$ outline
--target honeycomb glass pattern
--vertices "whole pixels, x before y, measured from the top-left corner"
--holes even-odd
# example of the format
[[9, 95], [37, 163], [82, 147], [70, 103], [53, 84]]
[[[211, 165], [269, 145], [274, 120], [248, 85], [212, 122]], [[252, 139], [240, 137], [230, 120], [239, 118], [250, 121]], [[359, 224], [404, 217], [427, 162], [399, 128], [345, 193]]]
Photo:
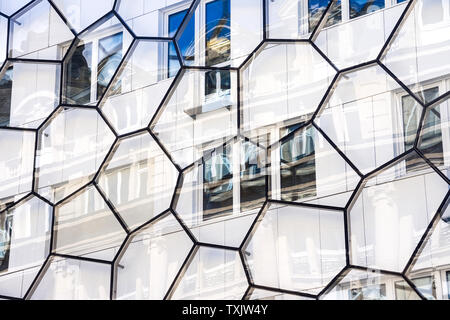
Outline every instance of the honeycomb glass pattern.
[[450, 0], [6, 0], [0, 0], [0, 300], [450, 300], [450, 63]]

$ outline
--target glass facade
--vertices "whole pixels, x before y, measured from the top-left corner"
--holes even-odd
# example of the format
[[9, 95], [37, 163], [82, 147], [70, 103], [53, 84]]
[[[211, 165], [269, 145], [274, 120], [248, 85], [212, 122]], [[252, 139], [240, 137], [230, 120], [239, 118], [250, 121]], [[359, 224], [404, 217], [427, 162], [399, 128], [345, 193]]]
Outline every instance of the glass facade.
[[158, 0], [36, 1], [0, 1], [0, 299], [231, 299], [448, 300], [450, 296], [450, 90], [450, 0]]

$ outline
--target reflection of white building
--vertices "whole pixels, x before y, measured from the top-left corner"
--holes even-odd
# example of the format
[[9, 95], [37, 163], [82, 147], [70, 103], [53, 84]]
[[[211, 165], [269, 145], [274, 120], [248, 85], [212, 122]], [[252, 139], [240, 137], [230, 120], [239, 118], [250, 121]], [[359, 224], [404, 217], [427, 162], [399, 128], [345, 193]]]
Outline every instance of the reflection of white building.
[[[270, 287], [315, 296], [350, 262], [354, 267], [323, 298], [417, 299], [417, 295], [399, 274], [404, 273], [425, 297], [448, 300], [450, 280], [448, 220], [440, 219], [410, 270], [404, 270], [447, 193], [450, 141], [450, 105], [445, 99], [429, 107], [423, 116], [423, 107], [450, 91], [449, 62], [450, 0], [416, 0], [378, 65], [375, 61], [409, 1], [383, 0], [367, 1], [339, 0], [311, 43], [305, 41], [318, 23], [326, 1], [267, 0], [267, 18], [262, 19], [262, 0], [201, 0], [177, 40], [182, 62], [190, 68], [181, 70], [175, 46], [169, 38], [175, 35], [192, 1], [121, 1], [116, 13], [128, 24], [125, 28], [114, 14], [103, 16], [112, 8], [109, 0], [92, 2], [53, 1], [76, 33], [85, 30], [74, 45], [73, 35], [50, 4], [43, 0], [21, 11], [12, 22], [10, 59], [2, 70], [0, 85], [0, 122], [28, 131], [0, 130], [0, 163], [0, 210], [35, 190], [42, 198], [30, 197], [0, 215], [0, 296], [23, 297], [27, 286], [16, 286], [17, 281], [30, 284], [49, 248], [50, 222], [33, 222], [31, 202], [46, 212], [56, 203], [54, 252], [116, 263], [116, 298], [186, 298], [241, 299], [249, 285], [237, 250], [264, 204], [266, 191], [273, 202], [265, 205], [261, 218], [242, 249], [256, 287], [248, 292], [251, 298], [291, 298], [289, 294], [270, 292]], [[61, 257], [49, 261], [47, 270], [35, 292], [35, 298], [110, 298], [109, 264]], [[31, 248], [37, 236], [41, 255], [32, 261], [20, 262], [20, 252]], [[123, 251], [118, 252], [126, 233], [152, 219], [156, 221], [131, 237]], [[395, 159], [384, 171], [370, 175], [353, 199], [361, 177]], [[254, 51], [261, 41], [264, 20], [269, 41]], [[192, 237], [199, 243], [226, 247], [192, 247]], [[348, 226], [344, 228], [344, 212], [340, 208], [348, 208]], [[428, 163], [412, 149], [417, 139], [419, 150]], [[96, 177], [96, 185], [80, 190]], [[171, 205], [179, 220], [166, 211]], [[362, 68], [346, 69], [371, 61]], [[132, 33], [144, 38], [133, 41]], [[32, 158], [37, 143], [36, 163]], [[32, 180], [33, 164], [37, 174]], [[53, 117], [46, 119], [60, 105]]]

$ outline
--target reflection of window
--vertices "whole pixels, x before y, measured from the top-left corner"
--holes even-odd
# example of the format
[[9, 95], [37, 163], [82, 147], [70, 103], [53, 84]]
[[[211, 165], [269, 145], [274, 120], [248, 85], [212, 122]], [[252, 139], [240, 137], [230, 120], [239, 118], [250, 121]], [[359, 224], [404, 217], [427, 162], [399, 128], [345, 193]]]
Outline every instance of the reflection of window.
[[349, 4], [350, 6], [350, 18], [355, 18], [366, 14], [372, 12], [376, 11], [385, 7], [385, 0], [350, 0]]
[[[65, 85], [65, 95], [68, 103], [77, 104], [95, 103], [104, 93], [108, 84], [111, 80], [122, 58], [123, 37], [123, 33], [121, 32], [116, 34], [105, 37], [81, 44], [74, 51], [67, 65], [67, 71]], [[120, 83], [115, 89], [114, 93], [120, 93]]]
[[11, 239], [12, 233], [12, 216], [6, 214], [8, 213], [4, 213], [0, 215], [0, 272], [8, 269], [9, 260], [10, 246]]
[[11, 98], [12, 92], [12, 85], [13, 67], [9, 67], [5, 72], [3, 76], [0, 80], [0, 126], [4, 126], [9, 125], [10, 119]]
[[448, 299], [450, 299], [450, 271], [447, 271], [446, 273], [447, 289], [448, 295]]
[[233, 184], [232, 180], [233, 176], [232, 172], [231, 147], [226, 147], [221, 150], [215, 150], [209, 159], [204, 160], [203, 169], [203, 220], [209, 219], [215, 216], [226, 212], [232, 210], [233, 202]]
[[[191, 19], [188, 23], [184, 31], [178, 41], [178, 45], [184, 60], [185, 61], [194, 61], [194, 49], [193, 45], [190, 40], [194, 38], [194, 30], [195, 26], [194, 19]], [[187, 9], [175, 13], [168, 16], [168, 36], [173, 37], [180, 26], [184, 18], [188, 11]], [[175, 76], [180, 66], [179, 63], [175, 47], [173, 43], [169, 43], [168, 70], [168, 77], [172, 77]]]
[[[312, 32], [319, 22], [322, 15], [323, 15], [324, 11], [328, 6], [329, 0], [308, 0], [308, 17], [309, 31]], [[341, 0], [336, 1], [338, 2], [333, 3], [329, 13], [327, 23], [326, 21], [325, 27], [333, 25], [340, 22], [342, 19]]]
[[[439, 106], [430, 109], [428, 113], [423, 126], [421, 136], [420, 150], [433, 162], [438, 164], [443, 163], [443, 150], [441, 126]], [[405, 150], [408, 150], [413, 147], [420, 118], [422, 112], [422, 107], [416, 103], [414, 99], [411, 96], [407, 95], [402, 97], [402, 110], [404, 141]], [[434, 87], [422, 91], [420, 94], [425, 102], [426, 104], [439, 96], [439, 87]], [[407, 170], [412, 170], [414, 167], [414, 163], [407, 163]]]
[[[316, 180], [315, 157], [315, 147], [312, 127], [304, 130], [300, 130], [286, 141], [282, 143], [280, 150], [281, 162], [280, 168], [281, 180], [281, 200], [294, 201], [304, 198], [316, 196]], [[288, 131], [293, 131], [301, 125], [300, 124], [289, 127]]]
[[349, 289], [348, 291], [349, 299], [352, 300], [381, 300], [386, 298], [386, 285], [384, 284], [379, 284], [374, 285], [368, 285], [364, 287], [354, 288]]
[[241, 211], [253, 209], [257, 207], [260, 207], [265, 198], [265, 174], [264, 170], [265, 154], [261, 148], [249, 141], [242, 142], [241, 152], [240, 185], [240, 197]]
[[[417, 278], [411, 280], [419, 291], [428, 299], [436, 299], [436, 289], [434, 284], [434, 280], [432, 276], [427, 276], [423, 277]], [[395, 290], [396, 298], [402, 300], [408, 300], [416, 297], [416, 294], [412, 288], [404, 281], [400, 281], [395, 283]]]

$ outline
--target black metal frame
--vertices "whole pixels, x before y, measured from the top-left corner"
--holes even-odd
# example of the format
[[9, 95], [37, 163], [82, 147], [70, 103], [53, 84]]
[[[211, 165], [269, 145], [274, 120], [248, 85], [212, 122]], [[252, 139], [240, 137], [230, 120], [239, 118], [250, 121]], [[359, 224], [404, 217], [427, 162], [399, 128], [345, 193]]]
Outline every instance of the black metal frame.
[[[173, 215], [193, 243], [192, 247], [163, 299], [170, 299], [195, 255], [201, 246], [234, 251], [238, 252], [249, 285], [242, 298], [249, 299], [254, 289], [262, 289], [307, 298], [320, 299], [334, 288], [351, 270], [374, 271], [373, 269], [352, 264], [350, 253], [350, 230], [349, 215], [354, 203], [362, 191], [367, 180], [377, 175], [413, 153], [422, 159], [443, 179], [450, 185], [450, 179], [441, 172], [420, 150], [420, 137], [427, 110], [438, 105], [450, 97], [450, 91], [426, 104], [404, 84], [383, 64], [382, 60], [403, 24], [410, 14], [417, 0], [410, 0], [376, 58], [341, 70], [316, 46], [315, 41], [325, 25], [331, 7], [336, 0], [330, 0], [317, 25], [307, 39], [271, 39], [268, 34], [268, 6], [266, 0], [261, 0], [262, 17], [263, 23], [262, 40], [238, 67], [224, 67], [186, 66], [182, 58], [178, 41], [201, 0], [192, 0], [188, 11], [174, 37], [138, 37], [119, 14], [120, 0], [115, 0], [112, 9], [102, 17], [77, 33], [52, 0], [32, 0], [10, 16], [0, 13], [0, 17], [8, 18], [6, 54], [7, 58], [0, 67], [1, 72], [14, 63], [41, 63], [58, 65], [60, 69], [59, 104], [36, 129], [13, 127], [0, 127], [1, 130], [35, 131], [34, 160], [32, 182], [32, 190], [24, 196], [2, 210], [0, 214], [13, 209], [34, 196], [52, 207], [52, 223], [49, 244], [49, 252], [38, 273], [23, 297], [0, 296], [6, 299], [30, 299], [52, 261], [57, 258], [70, 259], [111, 265], [110, 290], [110, 299], [116, 299], [116, 288], [117, 270], [120, 260], [134, 236], [147, 227], [169, 215]], [[266, 198], [239, 247], [231, 247], [199, 242], [175, 210], [183, 183], [184, 174], [202, 158], [183, 169], [177, 164], [152, 129], [164, 110], [165, 104], [170, 98], [184, 74], [187, 70], [222, 70], [237, 71], [237, 134], [222, 145], [239, 138], [248, 140], [242, 132], [242, 98], [241, 73], [268, 43], [300, 43], [311, 46], [335, 71], [335, 75], [311, 118], [298, 128], [281, 139], [279, 144], [307, 126], [313, 126], [356, 173], [360, 180], [344, 208], [339, 207], [284, 201], [271, 199], [269, 193], [269, 177], [267, 173], [270, 163], [266, 164]], [[380, 67], [423, 107], [416, 139], [413, 148], [366, 174], [362, 173], [314, 121], [327, 103], [341, 77], [346, 73], [376, 65]], [[331, 210], [343, 215], [344, 221], [346, 266], [316, 295], [307, 293], [264, 286], [254, 283], [244, 252], [246, 246], [271, 205], [286, 205]], [[115, 138], [97, 172], [91, 177], [89, 182], [55, 203], [39, 194], [36, 182], [37, 177], [36, 158], [39, 147], [38, 143], [41, 132], [63, 109], [84, 108], [96, 111], [114, 134]], [[134, 230], [130, 230], [111, 201], [98, 184], [99, 177], [111, 159], [120, 141], [139, 134], [148, 134], [155, 140], [179, 173], [170, 207]], [[179, 70], [152, 117], [147, 127], [120, 135], [102, 111], [102, 105], [108, 94], [114, 81], [119, 78], [123, 68], [134, 51], [139, 41], [156, 41], [173, 42], [181, 68]], [[105, 91], [95, 105], [75, 105], [61, 104], [64, 100], [64, 79], [65, 65], [81, 36], [112, 17], [116, 17], [133, 39]], [[112, 261], [60, 254], [55, 249], [55, 211], [58, 206], [75, 197], [86, 188], [92, 186], [97, 190], [126, 233], [126, 237]], [[70, 46], [62, 60], [23, 59], [10, 57], [10, 48], [11, 26], [17, 17], [42, 1], [47, 1], [74, 36]], [[439, 208], [426, 229], [402, 273], [385, 270], [375, 270], [381, 274], [393, 275], [404, 279], [421, 299], [426, 299], [423, 295], [408, 278], [409, 273], [433, 231], [450, 202], [450, 191], [448, 191]], [[266, 150], [267, 159], [273, 145], [264, 147], [256, 144]]]

